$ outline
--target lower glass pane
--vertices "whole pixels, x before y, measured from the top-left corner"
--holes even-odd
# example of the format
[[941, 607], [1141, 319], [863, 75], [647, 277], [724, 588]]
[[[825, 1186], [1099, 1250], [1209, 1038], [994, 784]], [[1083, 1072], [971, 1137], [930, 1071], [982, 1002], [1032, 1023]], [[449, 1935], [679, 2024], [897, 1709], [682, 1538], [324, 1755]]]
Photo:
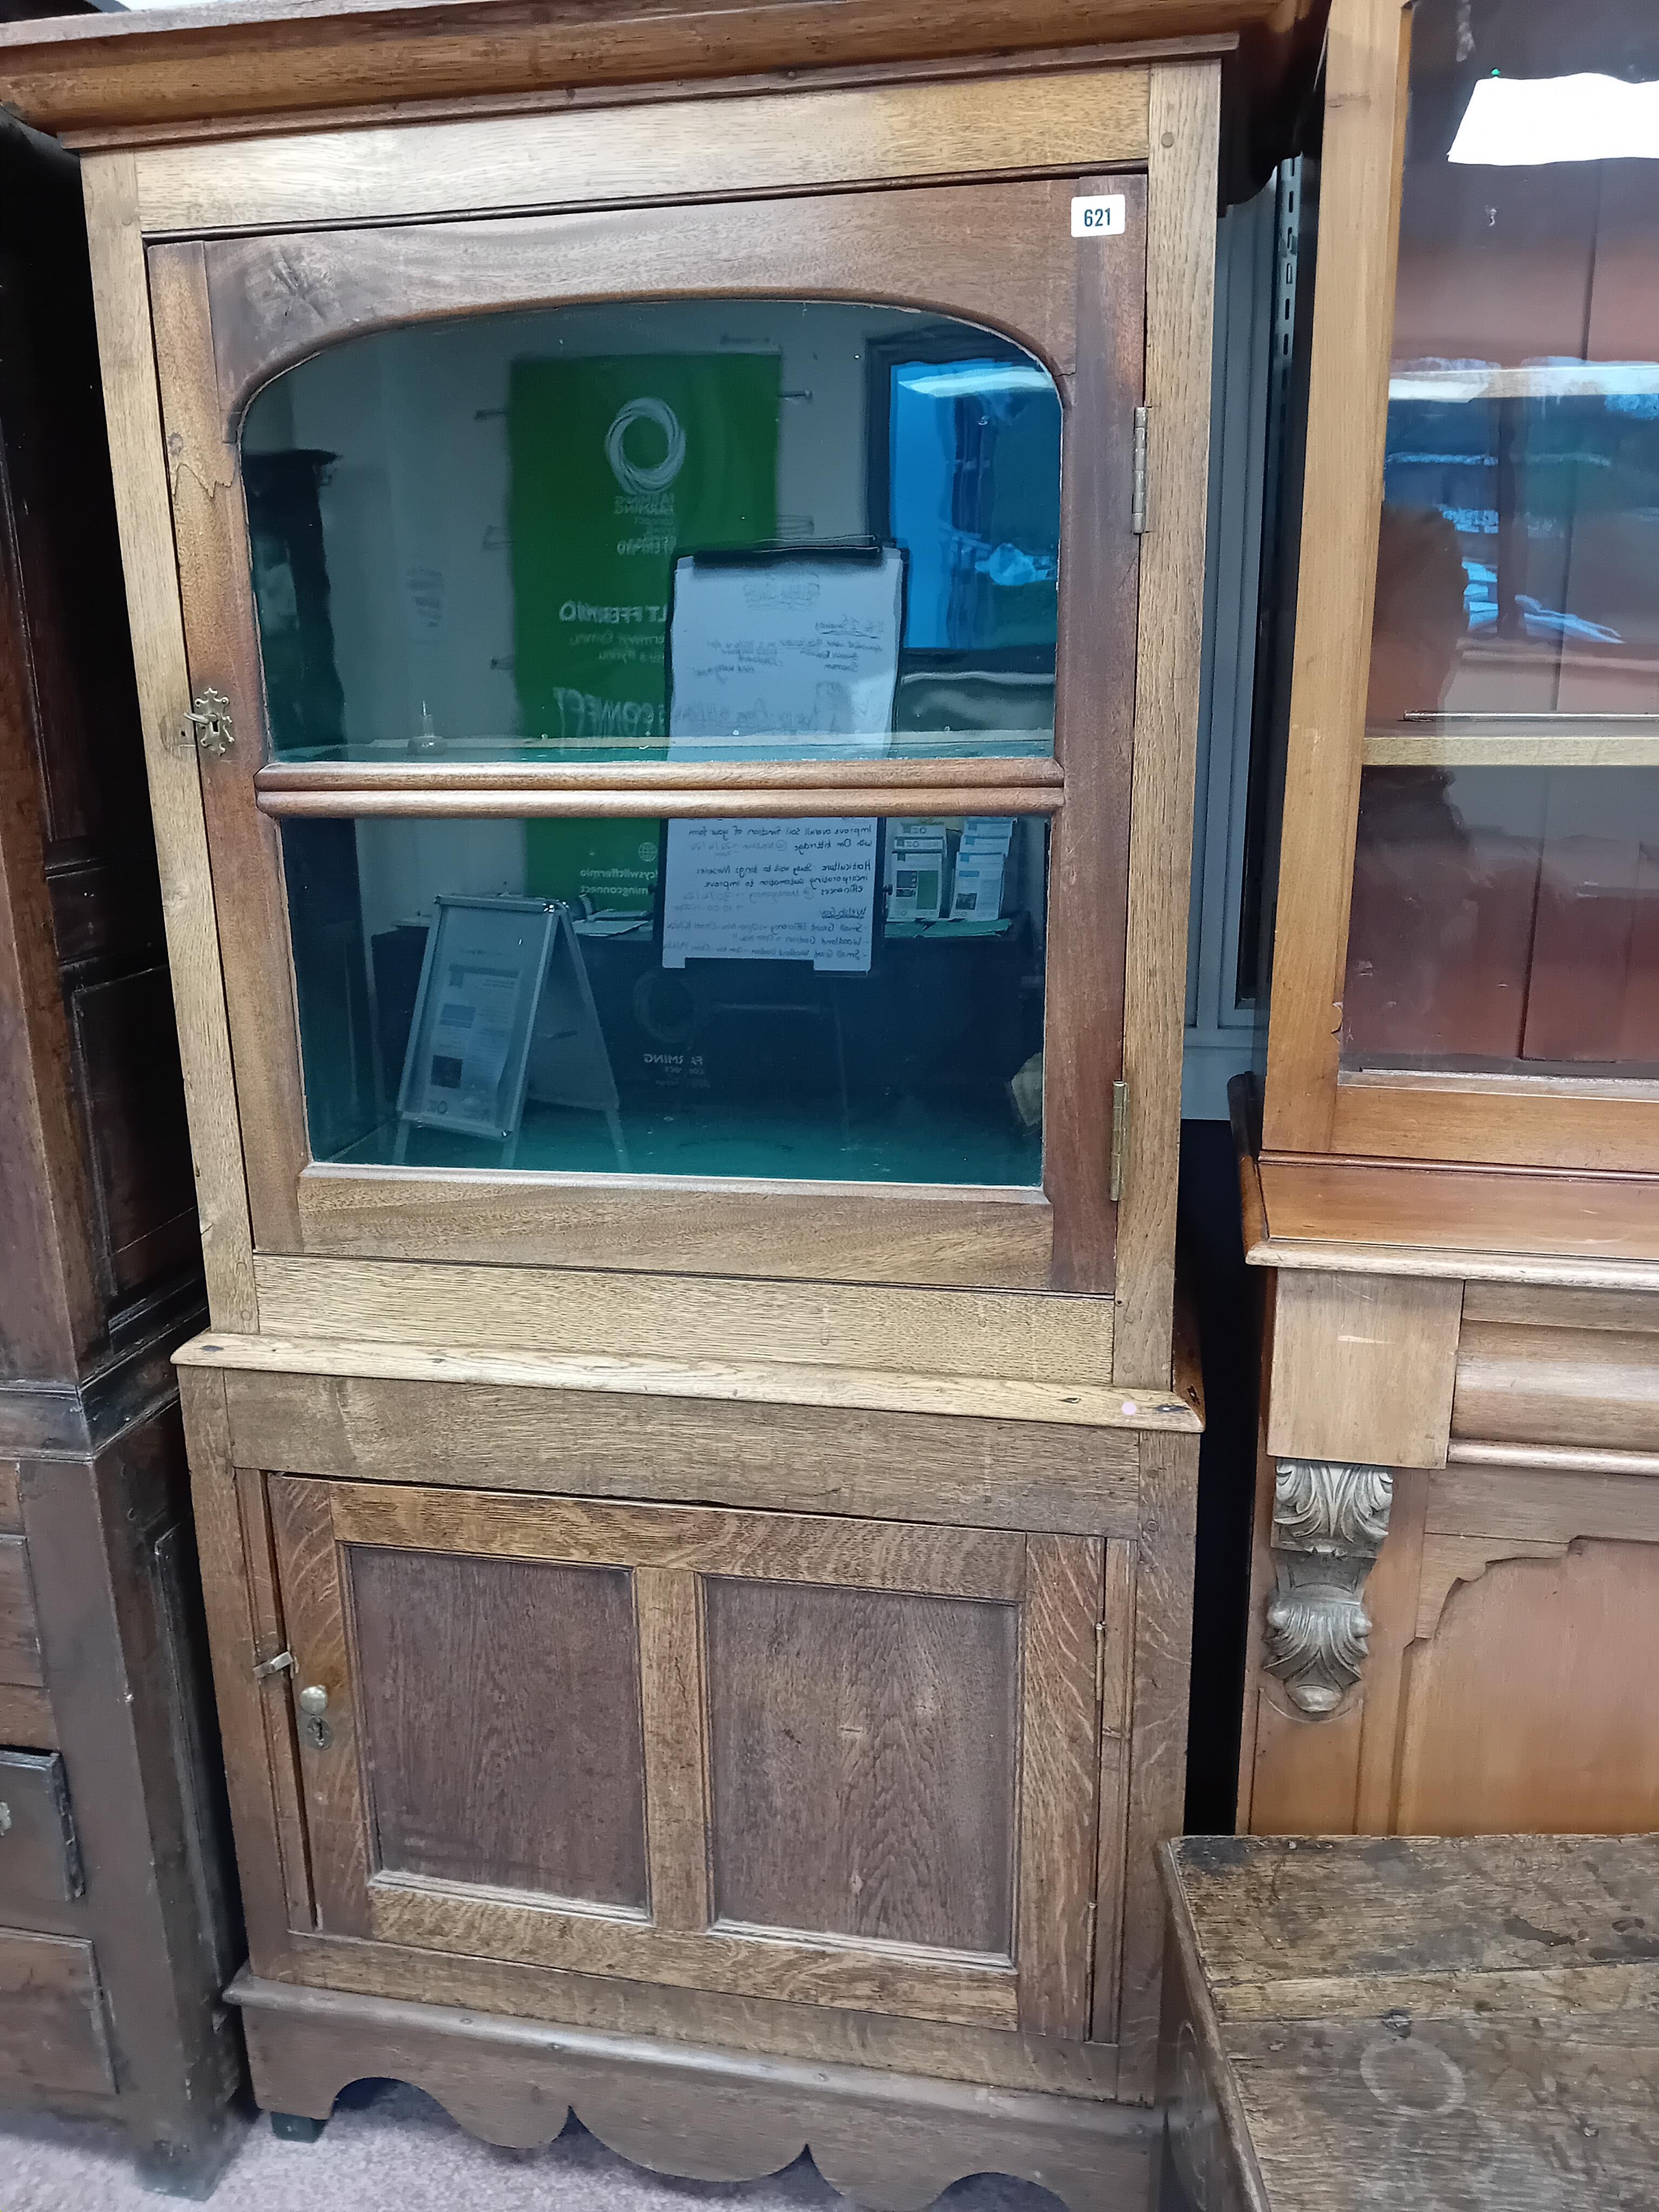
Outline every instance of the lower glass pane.
[[1344, 1005], [1345, 1064], [1351, 1068], [1659, 1077], [1659, 778], [1650, 768], [1479, 767], [1368, 769], [1364, 774]]
[[[1041, 817], [555, 823], [457, 818], [287, 821], [283, 836], [311, 1148], [318, 1160], [472, 1169], [1035, 1186], [1042, 1175], [1042, 1063], [1048, 830]], [[610, 899], [542, 897], [543, 842], [552, 830], [605, 850]]]

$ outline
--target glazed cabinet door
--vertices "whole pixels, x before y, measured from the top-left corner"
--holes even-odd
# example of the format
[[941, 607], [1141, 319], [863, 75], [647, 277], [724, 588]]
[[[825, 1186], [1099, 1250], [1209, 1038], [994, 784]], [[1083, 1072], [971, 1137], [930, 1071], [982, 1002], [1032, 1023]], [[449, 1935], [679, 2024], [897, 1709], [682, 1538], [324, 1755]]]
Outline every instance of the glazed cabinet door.
[[1087, 2035], [1097, 1826], [1097, 1635], [1104, 1564], [1099, 1540], [274, 1476], [266, 1477], [280, 1597], [290, 1650], [315, 1929], [408, 1947], [737, 1993], [1080, 2038]]
[[[253, 1241], [258, 1251], [1107, 1293], [1115, 1288], [1114, 1085], [1121, 1073], [1139, 546], [1134, 527], [1135, 414], [1146, 388], [1146, 179], [1113, 173], [161, 243], [148, 257], [191, 694], [218, 698], [200, 771]], [[1110, 235], [1073, 235], [1073, 201], [1086, 191], [1115, 210]]]

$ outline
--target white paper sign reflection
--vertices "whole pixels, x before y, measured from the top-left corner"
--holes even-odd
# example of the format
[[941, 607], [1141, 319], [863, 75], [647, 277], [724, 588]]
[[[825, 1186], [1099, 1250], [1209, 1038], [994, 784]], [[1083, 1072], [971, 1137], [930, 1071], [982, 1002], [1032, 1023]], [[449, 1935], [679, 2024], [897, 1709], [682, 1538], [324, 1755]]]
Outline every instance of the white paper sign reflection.
[[875, 900], [878, 824], [873, 817], [831, 817], [751, 821], [674, 819], [668, 827], [665, 860], [662, 956], [664, 968], [682, 968], [688, 958], [810, 960], [817, 970], [865, 973], [869, 969]]

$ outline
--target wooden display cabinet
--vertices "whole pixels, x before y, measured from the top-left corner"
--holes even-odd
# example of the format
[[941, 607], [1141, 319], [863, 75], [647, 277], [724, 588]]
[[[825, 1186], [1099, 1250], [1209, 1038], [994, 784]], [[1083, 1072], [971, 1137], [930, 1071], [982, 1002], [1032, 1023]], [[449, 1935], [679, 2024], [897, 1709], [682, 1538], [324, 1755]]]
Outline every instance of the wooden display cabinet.
[[1659, 1649], [1659, 1064], [1653, 1042], [1654, 776], [1659, 760], [1659, 552], [1650, 495], [1659, 389], [1651, 163], [1624, 157], [1607, 115], [1565, 137], [1561, 94], [1516, 81], [1659, 74], [1651, 15], [1632, 8], [1496, 7], [1480, 19], [1441, 1], [1340, 0], [1331, 21], [1301, 573], [1271, 1031], [1259, 1127], [1240, 1098], [1249, 1256], [1270, 1273], [1268, 1354], [1241, 1815], [1257, 1832], [1628, 1831], [1659, 1825], [1659, 1725], [1647, 1686]]
[[[198, 1175], [212, 1325], [180, 1358], [252, 1962], [236, 1984], [261, 2101], [301, 2133], [356, 2075], [403, 2075], [498, 2142], [545, 2142], [569, 2108], [631, 2156], [682, 2174], [753, 2175], [799, 2153], [872, 2204], [914, 2204], [983, 2166], [1040, 2179], [1076, 2207], [1126, 2202], [1146, 2184], [1162, 1934], [1152, 1850], [1181, 1824], [1199, 1389], [1175, 1341], [1175, 1185], [1222, 69], [1263, 131], [1320, 12], [1259, 3], [611, 7], [528, 24], [507, 8], [265, 13], [0, 33], [0, 94], [82, 149], [120, 510]], [[911, 858], [884, 910], [878, 860], [901, 821], [930, 826], [951, 911]]]

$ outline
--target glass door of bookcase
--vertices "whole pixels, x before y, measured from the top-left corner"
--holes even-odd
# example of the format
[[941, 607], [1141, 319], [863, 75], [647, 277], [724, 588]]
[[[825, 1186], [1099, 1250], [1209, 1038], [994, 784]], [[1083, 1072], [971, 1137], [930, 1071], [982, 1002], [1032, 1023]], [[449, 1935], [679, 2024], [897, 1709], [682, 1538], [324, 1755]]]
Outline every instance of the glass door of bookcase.
[[202, 520], [178, 496], [192, 681], [217, 680], [252, 739], [203, 769], [257, 1242], [264, 1248], [1110, 1289], [1112, 1083], [1119, 1072], [1138, 551], [1129, 515], [1144, 309], [1144, 181], [1124, 177], [1121, 254], [1084, 253], [1068, 221], [1074, 180], [222, 241], [150, 254], [161, 350], [178, 376], [194, 293], [205, 292], [215, 337], [210, 393], [169, 395], [180, 439], [217, 414], [247, 533], [192, 557]]
[[[1375, 610], [1341, 1030], [1343, 1083], [1659, 1099], [1659, 17], [1638, 0], [1419, 0], [1414, 21]], [[1611, 1165], [1659, 1163], [1651, 1123]]]

